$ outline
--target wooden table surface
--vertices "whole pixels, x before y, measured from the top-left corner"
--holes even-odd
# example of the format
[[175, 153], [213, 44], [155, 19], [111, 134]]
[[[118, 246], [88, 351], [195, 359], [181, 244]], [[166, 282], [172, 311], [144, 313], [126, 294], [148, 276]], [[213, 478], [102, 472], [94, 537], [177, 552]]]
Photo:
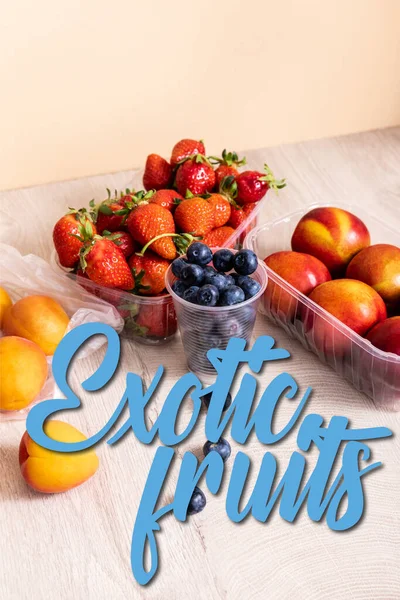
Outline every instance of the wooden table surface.
[[[374, 461], [382, 461], [383, 467], [364, 480], [366, 507], [364, 518], [354, 529], [344, 533], [331, 532], [324, 521], [318, 524], [311, 521], [304, 510], [293, 525], [282, 520], [277, 510], [265, 525], [249, 517], [242, 525], [234, 525], [227, 517], [224, 504], [227, 480], [219, 496], [208, 495], [206, 510], [183, 524], [169, 516], [161, 522], [163, 533], [159, 534], [160, 570], [150, 586], [142, 589], [133, 578], [130, 567], [130, 545], [132, 530], [141, 495], [157, 444], [143, 446], [130, 433], [112, 448], [103, 442], [97, 448], [101, 465], [96, 475], [84, 485], [65, 494], [42, 496], [30, 490], [19, 475], [18, 446], [25, 422], [0, 423], [0, 551], [0, 597], [6, 599], [148, 599], [257, 600], [295, 598], [299, 600], [344, 599], [400, 599], [400, 444], [398, 439], [400, 414], [378, 411], [370, 401], [275, 326], [259, 316], [255, 334], [269, 334], [293, 354], [288, 364], [270, 365], [261, 379], [263, 387], [285, 367], [303, 386], [310, 385], [314, 391], [306, 412], [320, 413], [328, 421], [332, 415], [347, 415], [353, 427], [387, 426], [396, 434], [392, 439], [371, 443]], [[288, 186], [277, 198], [270, 192], [262, 217], [270, 220], [316, 201], [358, 204], [400, 231], [400, 127], [337, 138], [247, 152], [249, 166], [259, 166], [266, 160], [279, 176], [287, 176]], [[1, 241], [14, 245], [21, 251], [50, 258], [52, 226], [68, 206], [83, 206], [90, 198], [103, 199], [105, 188], [126, 188], [135, 174], [131, 171], [1, 193]], [[94, 434], [108, 419], [123, 394], [126, 371], [140, 373], [147, 385], [160, 362], [167, 368], [167, 382], [150, 407], [148, 418], [152, 423], [161, 409], [168, 385], [186, 371], [180, 339], [160, 349], [124, 342], [121, 367], [112, 384], [105, 391], [90, 395], [79, 392], [85, 406], [66, 419], [87, 434]], [[255, 474], [265, 451], [271, 450], [278, 459], [281, 475], [296, 445], [297, 426], [279, 445], [264, 448], [253, 436], [243, 450], [251, 457]], [[187, 448], [199, 456], [204, 440], [204, 415], [191, 436], [177, 450], [176, 466], [165, 488], [166, 497], [173, 497], [180, 457]], [[71, 380], [75, 388], [101, 361], [101, 352], [75, 365]], [[290, 402], [283, 402], [278, 419], [291, 415]], [[233, 455], [240, 447], [233, 442]], [[229, 473], [233, 461], [226, 464]]]

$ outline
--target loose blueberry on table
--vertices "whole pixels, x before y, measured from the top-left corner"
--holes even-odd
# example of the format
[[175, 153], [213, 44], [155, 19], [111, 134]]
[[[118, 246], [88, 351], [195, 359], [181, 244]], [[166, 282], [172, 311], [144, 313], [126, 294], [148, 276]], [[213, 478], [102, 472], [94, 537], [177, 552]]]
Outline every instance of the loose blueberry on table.
[[186, 514], [191, 515], [196, 514], [200, 512], [205, 508], [206, 502], [206, 498], [204, 494], [201, 489], [196, 486], [191, 497]]
[[220, 455], [224, 462], [230, 457], [231, 453], [231, 447], [228, 441], [221, 437], [218, 441], [214, 443], [215, 442], [208, 441], [204, 444], [203, 449], [203, 453], [206, 457], [211, 451], [215, 451]]
[[[172, 289], [178, 296], [191, 303], [207, 307], [224, 306], [231, 306], [242, 303], [256, 295], [261, 288], [260, 283], [249, 276], [257, 270], [258, 260], [256, 255], [252, 250], [244, 249], [235, 254], [230, 249], [219, 249], [213, 254], [210, 248], [202, 242], [194, 242], [189, 246], [186, 259], [180, 258], [175, 259], [172, 264], [172, 272], [178, 279], [172, 284]], [[234, 268], [235, 272], [227, 273]], [[214, 266], [208, 265], [212, 261]]]

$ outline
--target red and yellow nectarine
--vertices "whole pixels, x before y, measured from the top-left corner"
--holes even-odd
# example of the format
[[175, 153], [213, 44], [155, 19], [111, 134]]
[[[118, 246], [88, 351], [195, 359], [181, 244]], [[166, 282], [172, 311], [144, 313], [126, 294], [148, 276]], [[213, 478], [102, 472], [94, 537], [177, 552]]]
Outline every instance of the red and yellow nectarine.
[[326, 265], [333, 277], [343, 276], [349, 261], [361, 250], [370, 245], [370, 234], [364, 223], [357, 217], [351, 213], [340, 208], [326, 207], [320, 207], [312, 210], [301, 218], [292, 236], [292, 250], [313, 255]]

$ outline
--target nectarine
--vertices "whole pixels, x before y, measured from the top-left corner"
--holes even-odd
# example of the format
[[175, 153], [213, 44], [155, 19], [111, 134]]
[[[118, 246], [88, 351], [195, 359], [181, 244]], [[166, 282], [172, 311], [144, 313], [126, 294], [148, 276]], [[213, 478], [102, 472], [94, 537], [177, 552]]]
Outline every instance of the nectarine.
[[[308, 254], [290, 251], [280, 251], [272, 254], [265, 259], [265, 264], [286, 281], [302, 293], [307, 295], [317, 286], [332, 279], [326, 266], [318, 259]], [[265, 300], [271, 311], [287, 319], [291, 319], [296, 309], [296, 299], [291, 296], [290, 293], [281, 288], [270, 279], [265, 294]]]
[[[22, 475], [28, 485], [37, 491], [44, 493], [54, 493], [63, 492], [80, 485], [86, 481], [96, 472], [99, 463], [98, 458], [93, 449], [74, 453], [60, 453], [48, 450], [38, 445], [32, 440], [26, 430], [20, 442], [19, 455], [19, 462]], [[47, 421], [44, 428], [45, 433], [52, 439], [63, 442], [77, 442], [87, 439], [78, 429], [66, 423], [58, 421]]]
[[47, 378], [48, 368], [46, 357], [41, 348], [31, 341], [19, 337], [11, 336], [0, 338], [0, 409], [6, 411], [19, 410], [24, 408], [30, 404], [39, 394]]
[[14, 335], [23, 337], [34, 342], [40, 346], [46, 355], [52, 355], [65, 333], [69, 320], [69, 318], [59, 303], [49, 297], [37, 295], [33, 296], [28, 296], [19, 300], [12, 306], [5, 311], [3, 327], [5, 335]]
[[374, 346], [386, 352], [390, 352], [400, 356], [400, 316], [396, 316], [385, 320], [375, 325], [369, 333], [368, 332], [367, 338]]
[[400, 248], [389, 244], [376, 244], [360, 251], [351, 261], [347, 268], [346, 276], [350, 278], [359, 280], [373, 287], [381, 296], [386, 303], [390, 305], [396, 305], [400, 300]]
[[361, 250], [370, 245], [370, 234], [364, 223], [357, 217], [351, 213], [340, 208], [326, 207], [320, 207], [312, 210], [301, 218], [292, 236], [292, 250], [313, 255], [325, 264], [333, 277], [343, 276], [349, 261]]
[[323, 283], [312, 291], [309, 298], [327, 311], [360, 335], [364, 335], [377, 323], [385, 319], [387, 315], [385, 304], [380, 296], [373, 288], [362, 282], [350, 279], [339, 279]]

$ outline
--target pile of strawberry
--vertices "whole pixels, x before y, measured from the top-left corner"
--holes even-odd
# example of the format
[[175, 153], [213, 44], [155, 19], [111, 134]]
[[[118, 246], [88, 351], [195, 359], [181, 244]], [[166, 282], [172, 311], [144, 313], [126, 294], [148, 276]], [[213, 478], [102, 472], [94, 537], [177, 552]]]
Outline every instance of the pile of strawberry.
[[203, 141], [185, 139], [178, 142], [173, 148], [170, 162], [155, 154], [150, 154], [147, 158], [143, 179], [144, 190], [139, 192], [128, 190], [112, 197], [110, 191], [107, 199], [96, 206], [93, 200], [87, 209], [72, 209], [57, 222], [53, 231], [53, 241], [61, 265], [73, 269], [79, 277], [87, 278], [104, 287], [130, 291], [138, 295], [155, 296], [163, 293], [165, 288], [165, 273], [170, 263], [179, 254], [184, 254], [192, 241], [201, 240], [210, 247], [223, 247], [269, 189], [277, 190], [285, 186], [285, 182], [276, 180], [266, 164], [264, 173], [253, 171], [239, 172], [238, 168], [245, 164], [245, 159], [240, 159], [235, 152], [223, 152], [221, 157], [206, 157]]

